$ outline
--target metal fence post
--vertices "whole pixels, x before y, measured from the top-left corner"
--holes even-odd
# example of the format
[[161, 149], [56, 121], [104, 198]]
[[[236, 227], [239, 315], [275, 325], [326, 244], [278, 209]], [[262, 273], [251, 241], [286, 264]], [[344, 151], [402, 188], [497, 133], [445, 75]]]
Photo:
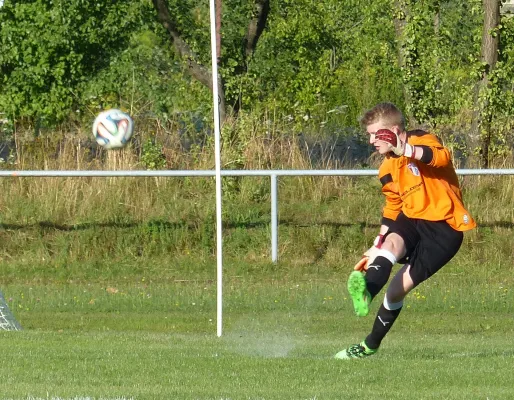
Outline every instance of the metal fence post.
[[271, 254], [272, 262], [277, 262], [278, 256], [278, 183], [277, 174], [270, 174], [271, 180], [271, 248], [272, 246]]

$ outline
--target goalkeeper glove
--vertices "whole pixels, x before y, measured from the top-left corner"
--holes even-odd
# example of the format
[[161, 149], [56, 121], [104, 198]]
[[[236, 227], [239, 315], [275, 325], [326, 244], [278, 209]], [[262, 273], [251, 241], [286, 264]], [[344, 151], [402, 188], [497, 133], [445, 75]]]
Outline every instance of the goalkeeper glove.
[[354, 266], [354, 270], [357, 271], [364, 273], [367, 271], [369, 263], [368, 264], [369, 258], [370, 257], [364, 256], [357, 262], [358, 263]]
[[407, 143], [403, 143], [400, 139], [398, 135], [394, 132], [388, 129], [379, 129], [375, 134], [375, 140], [380, 141], [387, 143], [391, 151], [395, 154], [399, 156], [403, 156], [411, 158], [414, 154], [414, 146]]

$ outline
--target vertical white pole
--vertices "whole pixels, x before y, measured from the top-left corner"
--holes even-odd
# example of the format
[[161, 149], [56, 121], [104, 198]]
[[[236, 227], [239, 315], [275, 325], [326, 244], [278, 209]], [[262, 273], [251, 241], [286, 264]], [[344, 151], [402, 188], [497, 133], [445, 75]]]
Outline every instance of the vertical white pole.
[[271, 256], [272, 262], [277, 262], [278, 256], [278, 191], [277, 174], [271, 174], [271, 249], [272, 247]]
[[215, 0], [210, 0], [210, 16], [211, 38], [211, 53], [212, 73], [213, 95], [213, 104], [215, 143], [215, 163], [216, 195], [216, 204], [217, 262], [217, 335], [219, 338], [222, 334], [222, 243], [222, 205], [221, 198], [222, 194], [221, 177], [220, 137], [219, 99], [218, 88], [217, 48], [216, 47], [216, 27], [215, 4]]

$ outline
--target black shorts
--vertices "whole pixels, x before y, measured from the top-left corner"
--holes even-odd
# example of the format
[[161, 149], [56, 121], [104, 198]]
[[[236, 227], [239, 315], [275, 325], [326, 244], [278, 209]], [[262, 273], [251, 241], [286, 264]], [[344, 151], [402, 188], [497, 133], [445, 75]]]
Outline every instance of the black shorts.
[[410, 275], [416, 286], [433, 275], [453, 258], [461, 246], [463, 239], [463, 232], [456, 231], [444, 221], [430, 221], [418, 219], [411, 219], [400, 213], [395, 221], [389, 226], [388, 234], [394, 232], [403, 238], [406, 248], [406, 256], [398, 262], [411, 264]]

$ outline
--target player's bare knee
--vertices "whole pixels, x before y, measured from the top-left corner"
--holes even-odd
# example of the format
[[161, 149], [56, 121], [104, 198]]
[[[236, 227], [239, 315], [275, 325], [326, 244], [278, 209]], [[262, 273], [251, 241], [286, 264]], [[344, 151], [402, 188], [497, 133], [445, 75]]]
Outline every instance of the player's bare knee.
[[405, 242], [401, 236], [393, 232], [393, 233], [387, 235], [381, 248], [389, 251], [394, 254], [397, 259], [399, 259], [405, 256], [406, 250]]
[[397, 303], [402, 302], [407, 295], [416, 285], [411, 276], [411, 267], [408, 263], [401, 268], [393, 278], [386, 292], [385, 297], [389, 303]]

